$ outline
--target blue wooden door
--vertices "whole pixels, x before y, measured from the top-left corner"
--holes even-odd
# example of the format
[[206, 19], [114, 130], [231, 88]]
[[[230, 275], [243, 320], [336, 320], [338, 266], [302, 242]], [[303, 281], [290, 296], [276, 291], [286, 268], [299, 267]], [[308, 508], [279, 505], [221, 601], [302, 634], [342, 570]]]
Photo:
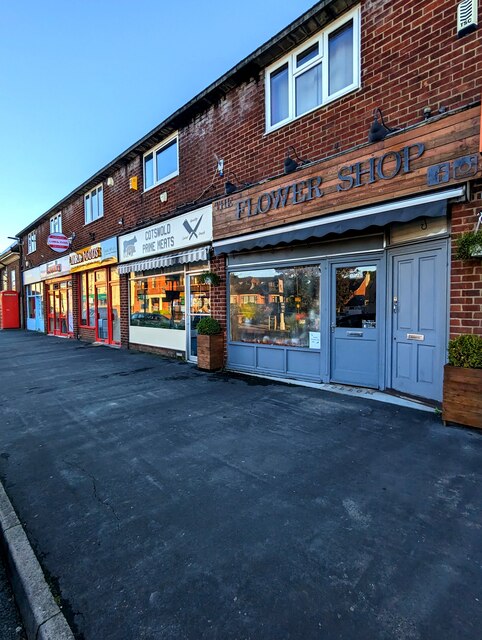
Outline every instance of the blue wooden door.
[[445, 244], [428, 250], [422, 246], [417, 252], [395, 254], [391, 256], [392, 282], [392, 352], [391, 385], [394, 390], [416, 396], [440, 401], [442, 397], [443, 367], [445, 356], [447, 305], [447, 253]]
[[361, 264], [332, 265], [331, 358], [331, 380], [335, 382], [378, 388], [379, 384], [379, 330], [377, 318], [377, 262]]

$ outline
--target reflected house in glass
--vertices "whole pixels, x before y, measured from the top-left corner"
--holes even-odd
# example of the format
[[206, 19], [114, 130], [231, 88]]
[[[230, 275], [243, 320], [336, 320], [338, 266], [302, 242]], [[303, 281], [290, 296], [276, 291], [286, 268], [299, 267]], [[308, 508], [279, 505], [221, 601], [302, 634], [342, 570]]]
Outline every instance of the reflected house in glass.
[[296, 267], [283, 269], [273, 269], [260, 271], [236, 272], [230, 274], [230, 340], [250, 343], [272, 344], [280, 346], [309, 347], [309, 331], [319, 331], [319, 271], [312, 267]]

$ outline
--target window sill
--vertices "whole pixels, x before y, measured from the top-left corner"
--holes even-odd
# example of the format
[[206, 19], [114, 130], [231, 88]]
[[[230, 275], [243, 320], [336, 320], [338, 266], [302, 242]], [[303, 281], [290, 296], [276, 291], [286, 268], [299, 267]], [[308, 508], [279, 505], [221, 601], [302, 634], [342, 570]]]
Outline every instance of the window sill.
[[104, 215], [103, 215], [101, 216], [100, 216], [94, 220], [88, 222], [84, 222], [84, 227], [88, 226], [98, 221], [99, 220], [103, 219]]
[[151, 191], [157, 187], [164, 184], [170, 180], [174, 178], [179, 176], [179, 171], [177, 171], [177, 172], [170, 174], [161, 180], [161, 181], [157, 182], [151, 186], [150, 187], [144, 188], [143, 193], [146, 193]]

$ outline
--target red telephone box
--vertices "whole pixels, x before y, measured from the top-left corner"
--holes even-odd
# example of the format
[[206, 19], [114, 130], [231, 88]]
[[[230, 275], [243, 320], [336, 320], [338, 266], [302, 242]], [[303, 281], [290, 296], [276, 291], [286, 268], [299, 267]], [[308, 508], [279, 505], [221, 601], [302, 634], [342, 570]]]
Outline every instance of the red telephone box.
[[0, 329], [16, 329], [20, 328], [19, 296], [19, 292], [14, 291], [5, 290], [0, 292]]

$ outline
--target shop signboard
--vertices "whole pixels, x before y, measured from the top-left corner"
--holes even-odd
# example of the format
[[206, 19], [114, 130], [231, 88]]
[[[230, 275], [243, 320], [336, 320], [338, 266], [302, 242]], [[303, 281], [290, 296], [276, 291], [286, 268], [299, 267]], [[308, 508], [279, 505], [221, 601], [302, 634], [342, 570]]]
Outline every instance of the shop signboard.
[[39, 267], [40, 271], [40, 279], [44, 280], [66, 276], [66, 275], [70, 274], [70, 265], [68, 256], [63, 256], [63, 257], [47, 263]]
[[69, 257], [70, 268], [71, 272], [77, 272], [117, 263], [118, 256], [117, 251], [117, 237], [112, 237], [106, 240], [89, 246], [71, 253]]
[[47, 239], [47, 245], [54, 251], [60, 253], [65, 252], [70, 246], [70, 240], [64, 234], [60, 233], [51, 233]]
[[23, 283], [25, 286], [37, 283], [41, 281], [41, 267], [36, 267], [24, 271], [22, 275]]
[[212, 205], [204, 207], [119, 237], [119, 262], [125, 262], [176, 251], [209, 243], [212, 239]]
[[402, 131], [375, 145], [365, 145], [312, 164], [287, 176], [283, 175], [222, 199], [214, 203], [214, 239], [225, 239], [245, 233], [262, 232], [266, 229], [387, 201], [475, 179], [482, 175], [482, 162], [479, 157], [477, 138], [480, 126], [480, 106], [436, 120], [432, 123]]

